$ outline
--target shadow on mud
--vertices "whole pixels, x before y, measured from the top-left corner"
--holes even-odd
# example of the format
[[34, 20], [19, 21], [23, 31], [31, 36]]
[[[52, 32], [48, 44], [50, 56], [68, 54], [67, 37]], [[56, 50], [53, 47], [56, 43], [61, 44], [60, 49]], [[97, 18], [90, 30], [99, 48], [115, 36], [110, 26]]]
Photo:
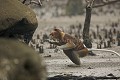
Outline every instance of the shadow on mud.
[[116, 77], [112, 74], [108, 74], [107, 76], [99, 76], [101, 77], [93, 76], [84, 76], [86, 77], [79, 76], [65, 75], [59, 75], [52, 77], [48, 77], [48, 80], [120, 80], [120, 77]]

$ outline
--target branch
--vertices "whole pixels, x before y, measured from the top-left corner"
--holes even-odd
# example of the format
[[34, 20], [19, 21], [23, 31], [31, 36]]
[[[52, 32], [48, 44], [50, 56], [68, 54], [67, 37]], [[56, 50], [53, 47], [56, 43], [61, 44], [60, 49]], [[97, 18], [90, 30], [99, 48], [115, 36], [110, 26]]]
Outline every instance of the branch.
[[114, 0], [116, 1], [111, 1], [107, 3], [104, 2], [103, 4], [94, 5], [93, 8], [96, 8], [101, 7], [106, 5], [113, 4], [120, 1], [120, 0]]
[[[37, 1], [33, 0], [28, 0], [31, 2], [26, 5], [28, 5], [32, 3], [34, 3], [34, 4], [42, 6], [42, 4], [41, 0], [35, 0]], [[22, 3], [25, 4], [27, 0], [23, 0]]]
[[87, 7], [92, 7], [94, 2], [94, 0], [85, 0], [87, 4]]
[[35, 1], [31, 1], [30, 3], [34, 3], [34, 4], [42, 6], [40, 5], [42, 5], [41, 1], [40, 3]]
[[38, 2], [42, 7], [42, 2], [39, 0], [38, 1]]

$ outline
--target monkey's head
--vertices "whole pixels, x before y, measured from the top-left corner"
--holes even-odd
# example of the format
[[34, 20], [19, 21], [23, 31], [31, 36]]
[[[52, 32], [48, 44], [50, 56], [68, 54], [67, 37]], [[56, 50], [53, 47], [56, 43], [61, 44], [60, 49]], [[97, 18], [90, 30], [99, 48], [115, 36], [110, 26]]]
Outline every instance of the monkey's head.
[[57, 29], [55, 28], [50, 34], [50, 38], [54, 40], [59, 40], [57, 41], [62, 40], [63, 37], [65, 33], [59, 29]]

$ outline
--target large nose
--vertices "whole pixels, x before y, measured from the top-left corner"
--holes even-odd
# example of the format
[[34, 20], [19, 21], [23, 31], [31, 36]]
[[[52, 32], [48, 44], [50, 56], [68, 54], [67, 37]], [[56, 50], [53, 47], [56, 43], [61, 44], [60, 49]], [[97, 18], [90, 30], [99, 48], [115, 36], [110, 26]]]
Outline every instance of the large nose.
[[49, 39], [53, 39], [53, 34], [52, 33], [49, 35]]

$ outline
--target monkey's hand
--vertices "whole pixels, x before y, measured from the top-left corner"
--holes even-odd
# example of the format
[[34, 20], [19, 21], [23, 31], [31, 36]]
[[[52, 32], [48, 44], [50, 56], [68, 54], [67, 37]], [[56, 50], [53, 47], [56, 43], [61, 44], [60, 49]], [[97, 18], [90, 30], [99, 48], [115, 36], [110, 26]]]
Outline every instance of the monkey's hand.
[[45, 42], [49, 42], [49, 43], [53, 40], [47, 39], [45, 39]]
[[63, 45], [59, 46], [57, 46], [58, 49], [67, 50], [75, 48], [76, 46], [72, 41], [71, 43], [67, 43]]
[[49, 42], [50, 44], [54, 44], [56, 41], [48, 39], [46, 39], [45, 42]]
[[59, 46], [61, 44], [57, 41], [51, 40], [50, 39], [46, 39], [45, 41], [51, 44], [54, 44]]

